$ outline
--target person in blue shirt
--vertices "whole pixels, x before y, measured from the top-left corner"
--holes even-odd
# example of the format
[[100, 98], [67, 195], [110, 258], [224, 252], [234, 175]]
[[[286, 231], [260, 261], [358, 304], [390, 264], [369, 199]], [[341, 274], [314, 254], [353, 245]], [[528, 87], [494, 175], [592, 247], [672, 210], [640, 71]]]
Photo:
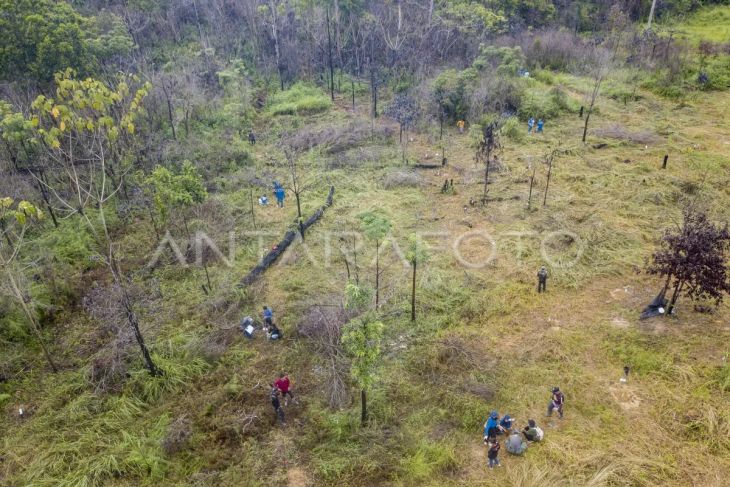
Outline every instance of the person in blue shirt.
[[264, 306], [263, 309], [263, 314], [262, 312], [264, 323], [267, 325], [272, 325], [273, 323], [273, 311], [268, 306]]
[[539, 118], [537, 122], [537, 133], [543, 133], [544, 122], [543, 119]]
[[499, 426], [501, 430], [505, 432], [509, 432], [513, 429], [513, 425], [516, 420], [509, 415], [505, 415], [499, 423]]
[[533, 128], [535, 124], [535, 121], [533, 117], [530, 117], [529, 121], [528, 119], [528, 134], [531, 133]]
[[490, 437], [496, 437], [500, 430], [499, 421], [499, 416], [497, 411], [492, 411], [484, 427], [484, 437], [485, 441]]
[[277, 200], [277, 204], [279, 208], [283, 208], [284, 204], [285, 195], [285, 191], [283, 187], [279, 186], [275, 186], [274, 193]]

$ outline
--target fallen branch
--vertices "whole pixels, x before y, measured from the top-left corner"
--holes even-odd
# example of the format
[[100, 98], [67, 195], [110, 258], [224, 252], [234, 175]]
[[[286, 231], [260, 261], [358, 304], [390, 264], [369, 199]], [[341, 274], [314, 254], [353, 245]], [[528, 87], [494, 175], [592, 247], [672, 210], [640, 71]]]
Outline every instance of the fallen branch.
[[[244, 287], [251, 284], [282, 255], [289, 246], [293, 243], [297, 236], [298, 230], [290, 230], [285, 234], [283, 238], [274, 249], [267, 253], [264, 257], [241, 281], [237, 287]], [[321, 218], [327, 208], [332, 205], [335, 188], [331, 186], [325, 204], [321, 207], [302, 224], [303, 230], [307, 229]]]

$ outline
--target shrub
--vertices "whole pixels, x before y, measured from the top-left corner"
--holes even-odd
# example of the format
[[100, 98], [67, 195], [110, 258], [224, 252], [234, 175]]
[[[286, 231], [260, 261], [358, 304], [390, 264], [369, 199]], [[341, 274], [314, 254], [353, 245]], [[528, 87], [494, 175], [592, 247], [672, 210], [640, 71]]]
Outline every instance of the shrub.
[[537, 80], [545, 84], [550, 85], [555, 84], [555, 79], [554, 75], [550, 71], [543, 69], [539, 69], [532, 73], [531, 72], [532, 77]]
[[448, 69], [439, 74], [434, 83], [434, 93], [437, 99], [441, 99], [447, 119], [454, 121], [466, 119], [469, 109], [469, 100], [472, 89], [471, 85], [477, 76], [476, 70], [472, 69], [459, 72], [452, 69]]
[[504, 123], [501, 129], [502, 134], [512, 140], [516, 142], [522, 142], [525, 138], [525, 131], [521, 125], [517, 117], [509, 117]]
[[180, 417], [171, 424], [170, 425], [167, 434], [163, 439], [161, 443], [162, 450], [167, 456], [171, 456], [181, 451], [187, 446], [192, 435], [192, 422], [188, 419], [184, 417]]
[[297, 114], [301, 115], [318, 113], [328, 110], [332, 104], [330, 100], [318, 87], [300, 82], [294, 85], [289, 89], [271, 96], [269, 110], [272, 115], [293, 115]]
[[401, 467], [404, 474], [404, 478], [415, 480], [426, 480], [436, 474], [457, 470], [458, 465], [457, 456], [454, 446], [443, 442], [423, 441], [412, 455], [405, 457], [401, 462]]

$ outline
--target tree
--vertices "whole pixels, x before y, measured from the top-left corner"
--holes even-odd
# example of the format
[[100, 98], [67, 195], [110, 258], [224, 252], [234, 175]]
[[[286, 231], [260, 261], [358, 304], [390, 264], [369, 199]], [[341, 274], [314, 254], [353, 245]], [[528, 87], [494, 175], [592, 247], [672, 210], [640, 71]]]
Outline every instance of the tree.
[[267, 4], [258, 6], [258, 12], [265, 20], [271, 32], [271, 37], [273, 41], [275, 50], [275, 61], [277, 71], [279, 78], [281, 92], [284, 90], [284, 67], [282, 59], [281, 44], [280, 7], [282, 8], [281, 0], [268, 0]]
[[66, 179], [63, 189], [59, 191], [49, 186], [49, 190], [64, 209], [68, 217], [76, 215], [85, 223], [94, 236], [99, 254], [106, 264], [115, 283], [121, 290], [122, 305], [129, 325], [140, 348], [146, 368], [153, 376], [161, 373], [154, 363], [146, 345], [118, 257], [117, 246], [107, 223], [106, 208], [120, 191], [126, 174], [132, 168], [124, 164], [135, 137], [135, 122], [143, 111], [142, 103], [152, 86], [147, 83], [132, 91], [128, 82], [139, 83], [133, 76], [122, 77], [114, 87], [92, 78], [81, 80], [74, 77], [73, 71], [56, 74], [56, 95], [54, 100], [41, 95], [32, 103], [30, 121], [35, 129], [35, 142], [45, 150], [55, 172]]
[[609, 59], [611, 54], [606, 51], [601, 50], [596, 47], [594, 51], [595, 55], [594, 64], [591, 71], [592, 82], [593, 82], [591, 91], [587, 96], [587, 101], [588, 107], [584, 123], [582, 138], [582, 142], [585, 144], [589, 122], [594, 106], [599, 95], [601, 86], [610, 69]]
[[[543, 206], [546, 206], [547, 197], [552, 173], [554, 159], [558, 155], [567, 153], [570, 149], [560, 149], [560, 141], [557, 148], [553, 149], [545, 155], [544, 163], [548, 166], [548, 170], [547, 174], [546, 183], [543, 202]], [[528, 205], [529, 208], [529, 202]]]
[[415, 305], [416, 301], [416, 273], [418, 264], [427, 262], [429, 258], [429, 254], [424, 241], [416, 234], [411, 234], [409, 237], [409, 244], [406, 253], [406, 258], [412, 268], [412, 281], [411, 304], [411, 321], [416, 321], [416, 309]]
[[375, 257], [375, 304], [376, 310], [379, 306], [379, 301], [380, 279], [382, 272], [380, 269], [380, 248], [383, 241], [389, 233], [391, 229], [391, 223], [385, 216], [375, 211], [359, 214], [358, 218], [360, 219], [365, 236], [374, 243], [376, 252]]
[[[154, 203], [163, 224], [169, 222], [170, 211], [178, 211], [181, 216], [188, 239], [192, 242], [192, 237], [190, 233], [187, 215], [187, 210], [196, 204], [202, 203], [207, 198], [207, 192], [203, 184], [202, 178], [191, 161], [185, 161], [179, 173], [174, 173], [161, 166], [157, 166], [146, 180], [147, 184], [152, 188]], [[205, 272], [208, 290], [212, 288], [205, 258], [201, 262]]]
[[[402, 150], [402, 157], [404, 164], [406, 161], [407, 129], [413, 125], [417, 119], [418, 113], [417, 107], [414, 99], [410, 96], [406, 94], [399, 94], [395, 96], [386, 113], [390, 117], [399, 122], [399, 140]], [[404, 143], [404, 132], [406, 132], [406, 137]]]
[[728, 268], [727, 254], [730, 249], [730, 234], [727, 223], [720, 225], [713, 224], [704, 213], [687, 208], [684, 212], [682, 226], [675, 231], [667, 229], [662, 238], [660, 248], [653, 254], [652, 261], [647, 268], [648, 274], [666, 276], [665, 290], [671, 286], [674, 290], [666, 312], [672, 313], [679, 295], [684, 291], [690, 299], [712, 298], [718, 306], [722, 301], [725, 293], [730, 293], [730, 280], [727, 272]]
[[485, 172], [484, 187], [482, 201], [483, 206], [487, 204], [487, 198], [489, 179], [490, 166], [492, 157], [495, 151], [500, 147], [498, 125], [496, 121], [482, 126], [482, 137], [478, 144], [475, 157], [477, 164], [484, 164]]
[[315, 181], [304, 174], [303, 169], [298, 157], [293, 150], [285, 149], [286, 167], [290, 176], [290, 184], [288, 188], [295, 196], [297, 207], [297, 220], [302, 240], [304, 240], [304, 222], [301, 207], [301, 198], [304, 192], [314, 186]]
[[38, 174], [38, 179], [32, 178], [36, 186], [55, 227], [59, 226], [55, 213], [51, 204], [47, 188], [48, 180], [46, 174], [45, 160], [39, 156], [33, 133], [34, 129], [32, 122], [21, 113], [14, 113], [9, 103], [0, 100], [0, 139], [2, 139], [3, 147], [12, 163], [15, 170], [19, 173], [26, 174], [34, 172]]
[[124, 28], [124, 24], [109, 13], [110, 22], [99, 22], [93, 18], [86, 18], [77, 13], [68, 2], [49, 0], [0, 0], [0, 30], [3, 34], [3, 45], [0, 51], [0, 80], [30, 79], [44, 83], [52, 81], [56, 72], [71, 68], [88, 75], [95, 69], [98, 62], [116, 55], [129, 53], [134, 46], [131, 38]]
[[44, 355], [53, 372], [57, 372], [58, 368], [52, 358], [43, 338], [37, 318], [29, 305], [30, 297], [22, 291], [18, 282], [18, 276], [22, 271], [18, 269], [17, 263], [20, 250], [23, 245], [26, 232], [30, 225], [39, 221], [43, 218], [42, 212], [28, 201], [20, 201], [17, 205], [11, 197], [0, 198], [0, 232], [3, 236], [0, 240], [0, 269], [5, 278], [13, 297], [19, 304], [29, 323], [30, 327], [42, 349]]
[[[383, 337], [384, 327], [383, 323], [375, 318], [374, 313], [365, 313], [359, 317], [352, 320], [344, 327], [341, 340], [344, 347], [351, 359], [351, 376], [356, 382], [361, 392], [361, 424], [365, 424], [367, 420], [367, 392], [371, 390], [377, 378], [377, 368], [380, 361], [381, 351], [381, 342]], [[346, 298], [346, 308], [351, 309], [363, 309], [370, 301], [370, 293], [368, 289], [360, 287], [352, 283], [348, 283], [345, 290]]]

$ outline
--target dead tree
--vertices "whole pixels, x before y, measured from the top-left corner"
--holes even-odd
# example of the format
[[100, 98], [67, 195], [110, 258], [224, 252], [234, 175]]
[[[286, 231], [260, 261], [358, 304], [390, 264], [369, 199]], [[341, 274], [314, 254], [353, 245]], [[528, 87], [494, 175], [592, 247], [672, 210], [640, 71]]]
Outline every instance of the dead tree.
[[484, 187], [482, 199], [482, 204], [486, 206], [488, 192], [489, 176], [491, 161], [495, 151], [500, 147], [499, 139], [499, 135], [497, 131], [498, 125], [496, 121], [488, 124], [482, 127], [482, 139], [479, 141], [475, 157], [476, 162], [484, 165], [485, 170]]

